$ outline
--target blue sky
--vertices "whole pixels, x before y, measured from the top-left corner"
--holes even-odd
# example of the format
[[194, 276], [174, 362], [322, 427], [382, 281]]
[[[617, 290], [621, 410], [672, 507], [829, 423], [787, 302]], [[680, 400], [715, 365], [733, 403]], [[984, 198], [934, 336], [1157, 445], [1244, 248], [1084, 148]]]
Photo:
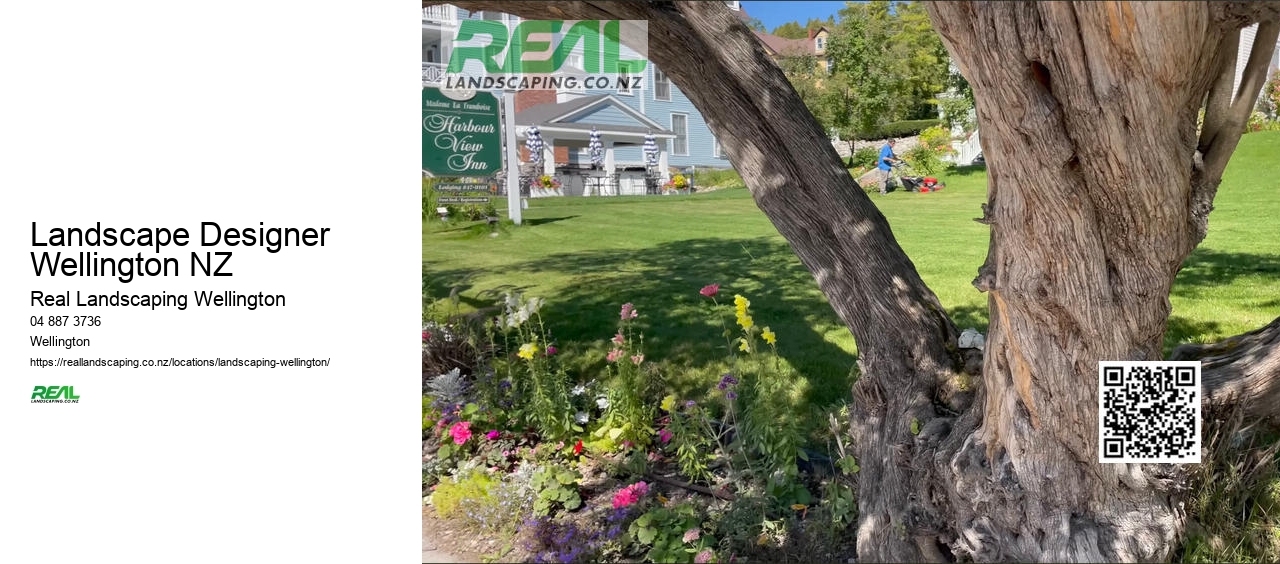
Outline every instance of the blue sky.
[[846, 2], [842, 1], [801, 1], [793, 2], [775, 1], [745, 0], [740, 3], [749, 15], [762, 21], [770, 32], [780, 25], [790, 21], [797, 21], [802, 25], [812, 18], [825, 19], [830, 16], [836, 16], [844, 6]]

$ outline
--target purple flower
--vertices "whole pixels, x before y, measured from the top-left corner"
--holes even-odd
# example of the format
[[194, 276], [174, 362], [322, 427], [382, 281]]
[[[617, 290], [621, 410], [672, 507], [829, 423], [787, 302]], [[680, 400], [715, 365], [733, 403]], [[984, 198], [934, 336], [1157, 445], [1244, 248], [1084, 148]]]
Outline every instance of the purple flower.
[[731, 373], [727, 373], [722, 376], [722, 378], [717, 385], [718, 390], [725, 390], [731, 387], [736, 386], [739, 382]]
[[673, 434], [670, 430], [666, 429], [662, 429], [658, 434], [661, 442], [665, 444], [669, 442], [673, 436]]
[[737, 399], [738, 395], [734, 392], [733, 391], [729, 391], [727, 392], [726, 393], [726, 398], [730, 400], [734, 400]]
[[689, 400], [685, 403], [685, 407], [691, 409], [695, 407], [697, 403], [693, 400]]

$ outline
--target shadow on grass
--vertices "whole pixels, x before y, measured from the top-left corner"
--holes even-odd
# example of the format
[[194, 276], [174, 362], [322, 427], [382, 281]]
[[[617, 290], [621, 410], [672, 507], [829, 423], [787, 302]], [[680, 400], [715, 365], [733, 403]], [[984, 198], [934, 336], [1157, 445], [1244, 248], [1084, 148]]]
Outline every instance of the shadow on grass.
[[[848, 332], [788, 245], [779, 239], [747, 240], [699, 239], [666, 243], [643, 249], [616, 249], [557, 254], [505, 267], [514, 283], [504, 288], [485, 288], [492, 306], [505, 290], [519, 290], [520, 274], [571, 273], [575, 284], [555, 295], [538, 295], [547, 301], [543, 311], [547, 328], [558, 342], [592, 355], [589, 368], [601, 369], [605, 342], [616, 332], [621, 303], [632, 302], [640, 313], [647, 356], [695, 372], [717, 370], [729, 353], [721, 322], [737, 333], [732, 311], [733, 294], [743, 294], [751, 300], [752, 315], [759, 326], [769, 326], [778, 336], [778, 353], [808, 381], [807, 398], [811, 405], [826, 405], [848, 399], [855, 356], [828, 338]], [[432, 271], [427, 293], [443, 298], [456, 286], [461, 294], [472, 294], [472, 270]], [[673, 381], [676, 393], [701, 395], [708, 384], [702, 377], [689, 381]], [[699, 288], [712, 283], [722, 284], [719, 310], [713, 310], [711, 300], [699, 294]]]
[[573, 219], [579, 217], [579, 215], [571, 215], [571, 216], [548, 218], [536, 218], [525, 220], [523, 224], [530, 226], [536, 226]]
[[1280, 255], [1225, 252], [1202, 248], [1197, 248], [1185, 261], [1177, 277], [1173, 290], [1174, 294], [1207, 287], [1228, 285], [1240, 277], [1257, 275], [1280, 278]]

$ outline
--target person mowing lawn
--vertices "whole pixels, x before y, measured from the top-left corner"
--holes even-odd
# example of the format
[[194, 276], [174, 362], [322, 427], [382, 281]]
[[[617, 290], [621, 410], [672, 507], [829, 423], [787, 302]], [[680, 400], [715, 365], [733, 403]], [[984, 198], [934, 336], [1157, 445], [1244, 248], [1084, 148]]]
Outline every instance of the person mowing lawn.
[[893, 149], [897, 141], [893, 139], [889, 139], [881, 149], [877, 163], [877, 168], [879, 177], [880, 189], [879, 194], [886, 195], [891, 174], [892, 166], [899, 164], [900, 160], [896, 158]]

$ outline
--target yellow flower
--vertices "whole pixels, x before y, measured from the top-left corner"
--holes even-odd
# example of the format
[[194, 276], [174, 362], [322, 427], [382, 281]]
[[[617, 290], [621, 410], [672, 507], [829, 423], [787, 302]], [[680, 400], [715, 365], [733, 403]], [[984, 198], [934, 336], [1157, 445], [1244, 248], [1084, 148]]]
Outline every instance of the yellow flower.
[[744, 297], [740, 295], [735, 295], [734, 299], [734, 303], [739, 315], [743, 315], [747, 309], [750, 305], [750, 301]]
[[656, 497], [660, 503], [660, 504], [664, 505], [670, 500], [664, 496], [660, 494]]
[[771, 331], [769, 327], [765, 327], [761, 335], [765, 342], [771, 345], [776, 344], [776, 334]]
[[528, 343], [521, 346], [518, 352], [518, 356], [527, 360], [532, 360], [534, 356], [538, 351], [537, 345], [532, 343]]
[[738, 324], [742, 326], [743, 329], [749, 329], [754, 326], [754, 322], [752, 318], [748, 315], [740, 315], [737, 320]]
[[667, 395], [662, 401], [660, 405], [662, 410], [670, 412], [672, 409], [677, 398], [673, 395]]
[[740, 343], [739, 350], [742, 351], [748, 351], [749, 349], [749, 345], [747, 340], [743, 338], [739, 338]]
[[804, 504], [794, 504], [790, 507], [794, 510], [799, 511], [804, 510], [808, 507]]

